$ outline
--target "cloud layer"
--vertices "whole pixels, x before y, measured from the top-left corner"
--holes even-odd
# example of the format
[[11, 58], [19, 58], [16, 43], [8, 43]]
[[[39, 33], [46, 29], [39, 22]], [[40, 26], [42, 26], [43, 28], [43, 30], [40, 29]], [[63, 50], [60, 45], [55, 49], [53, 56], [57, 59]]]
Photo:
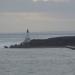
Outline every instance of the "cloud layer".
[[74, 32], [75, 28], [75, 0], [33, 0], [35, 1], [31, 0], [0, 0], [0, 32], [18, 32], [25, 31], [26, 27], [27, 27], [32, 31], [71, 31], [73, 30]]
[[33, 2], [40, 2], [38, 1], [47, 2], [58, 2], [56, 3], [61, 2], [70, 2], [72, 0], [33, 0]]
[[31, 32], [39, 32], [43, 31], [41, 32], [50, 31], [74, 31], [75, 29], [75, 18], [68, 17], [64, 15], [60, 14], [49, 13], [39, 12], [13, 12], [15, 13], [11, 12], [13, 13], [7, 12], [8, 13], [4, 12], [6, 13], [0, 13], [0, 32], [24, 32], [27, 27], [29, 28]]
[[57, 12], [69, 12], [73, 11], [71, 12], [75, 11], [74, 8], [75, 10], [75, 4], [74, 0], [0, 0], [0, 12], [5, 11], [3, 12], [8, 11], [8, 12], [11, 11], [21, 11], [19, 12], [23, 11], [21, 12], [26, 11], [24, 12], [29, 11], [31, 12], [32, 10], [33, 12], [36, 11], [44, 11]]

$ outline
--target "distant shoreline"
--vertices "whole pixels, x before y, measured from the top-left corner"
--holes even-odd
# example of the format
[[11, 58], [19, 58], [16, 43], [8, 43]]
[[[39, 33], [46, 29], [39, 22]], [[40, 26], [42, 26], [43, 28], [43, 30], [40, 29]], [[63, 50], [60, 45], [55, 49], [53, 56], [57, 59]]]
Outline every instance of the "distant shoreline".
[[10, 45], [9, 47], [8, 46], [4, 46], [4, 48], [59, 48], [62, 47], [64, 48], [69, 45], [70, 46], [75, 46], [75, 36], [64, 36], [62, 37], [57, 37], [45, 39], [33, 39], [28, 43], [23, 42], [19, 44]]

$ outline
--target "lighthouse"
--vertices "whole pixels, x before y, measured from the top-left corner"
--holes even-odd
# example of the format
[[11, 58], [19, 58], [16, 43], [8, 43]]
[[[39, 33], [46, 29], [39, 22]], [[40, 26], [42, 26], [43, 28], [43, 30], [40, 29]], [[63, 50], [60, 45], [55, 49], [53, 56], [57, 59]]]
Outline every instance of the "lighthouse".
[[27, 29], [25, 37], [24, 43], [29, 43], [30, 41], [30, 33], [28, 29]]

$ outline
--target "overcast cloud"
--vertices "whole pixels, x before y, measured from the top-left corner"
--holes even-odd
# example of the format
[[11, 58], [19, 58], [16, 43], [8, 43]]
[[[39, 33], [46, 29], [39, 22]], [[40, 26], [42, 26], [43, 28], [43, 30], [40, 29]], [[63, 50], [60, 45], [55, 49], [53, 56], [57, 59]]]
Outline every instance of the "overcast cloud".
[[24, 32], [27, 27], [32, 31], [36, 32], [41, 31], [75, 31], [75, 1], [73, 0], [0, 0], [0, 32]]

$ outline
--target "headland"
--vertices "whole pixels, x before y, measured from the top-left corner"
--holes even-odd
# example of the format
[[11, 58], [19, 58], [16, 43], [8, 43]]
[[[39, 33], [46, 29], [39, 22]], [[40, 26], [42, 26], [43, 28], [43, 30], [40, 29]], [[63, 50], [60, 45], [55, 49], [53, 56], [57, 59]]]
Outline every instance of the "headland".
[[48, 48], [52, 47], [50, 48], [54, 47], [52, 48], [59, 47], [64, 47], [71, 46], [75, 46], [75, 36], [65, 36], [61, 37], [57, 37], [45, 39], [33, 39], [27, 42], [24, 41], [19, 44], [11, 45], [9, 47], [7, 46], [3, 46], [6, 48]]

